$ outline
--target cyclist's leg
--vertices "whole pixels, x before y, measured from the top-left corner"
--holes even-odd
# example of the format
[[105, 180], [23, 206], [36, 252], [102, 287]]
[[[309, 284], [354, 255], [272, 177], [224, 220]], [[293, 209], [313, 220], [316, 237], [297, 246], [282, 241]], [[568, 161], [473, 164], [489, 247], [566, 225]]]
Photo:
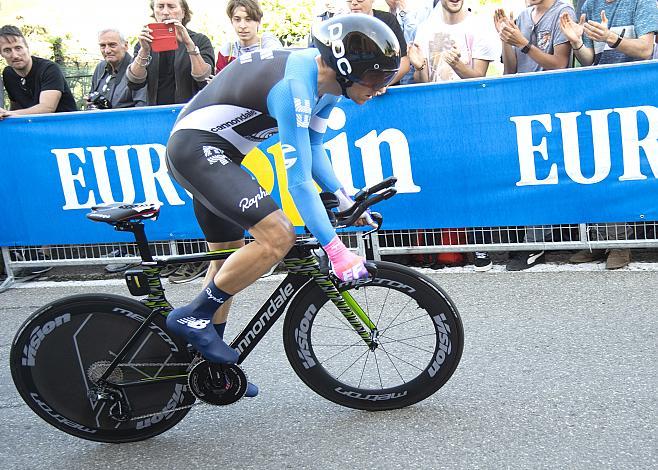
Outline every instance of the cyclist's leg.
[[236, 362], [239, 354], [224, 343], [210, 321], [217, 309], [233, 295], [254, 282], [282, 258], [294, 243], [295, 237], [291, 223], [266, 192], [239, 164], [243, 156], [228, 142], [213, 134], [195, 130], [178, 130], [169, 140], [167, 151], [167, 163], [172, 174], [179, 183], [192, 193], [195, 199], [216, 216], [217, 223], [224, 225], [227, 221], [250, 231], [255, 241], [237, 251], [229, 257], [214, 279], [190, 304], [173, 310], [167, 318], [167, 325], [173, 333], [183, 337], [212, 362]]
[[251, 285], [267, 272], [285, 256], [295, 243], [295, 235], [292, 225], [287, 217], [281, 210], [277, 209], [247, 230], [255, 240], [248, 244], [231, 255], [226, 261], [214, 279], [216, 284], [228, 292], [236, 293]]
[[[226, 219], [218, 217], [197, 200], [195, 198], [194, 203], [194, 211], [198, 222], [204, 234], [208, 247], [209, 251], [218, 251], [232, 249], [239, 249], [245, 245], [244, 236], [244, 229], [238, 225]], [[213, 317], [212, 322], [216, 325], [222, 325], [218, 332], [223, 338], [223, 329], [225, 325], [232, 300], [232, 296], [223, 304], [218, 308]], [[203, 281], [203, 285], [206, 286], [212, 282], [224, 263], [225, 259], [211, 261]]]

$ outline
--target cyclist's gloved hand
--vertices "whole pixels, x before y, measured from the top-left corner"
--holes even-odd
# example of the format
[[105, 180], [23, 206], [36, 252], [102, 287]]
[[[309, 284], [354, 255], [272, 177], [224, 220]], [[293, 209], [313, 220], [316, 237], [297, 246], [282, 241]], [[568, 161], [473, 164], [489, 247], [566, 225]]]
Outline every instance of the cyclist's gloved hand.
[[[354, 201], [346, 192], [343, 187], [334, 193], [337, 197], [339, 202], [338, 210], [343, 211], [348, 209], [354, 205]], [[354, 225], [358, 226], [369, 225], [377, 229], [377, 225], [374, 221], [370, 215], [370, 211], [368, 208], [357, 220]]]
[[356, 279], [368, 278], [368, 272], [364, 264], [365, 259], [350, 252], [336, 235], [324, 248], [330, 260], [332, 268], [332, 272], [342, 281], [348, 281]]

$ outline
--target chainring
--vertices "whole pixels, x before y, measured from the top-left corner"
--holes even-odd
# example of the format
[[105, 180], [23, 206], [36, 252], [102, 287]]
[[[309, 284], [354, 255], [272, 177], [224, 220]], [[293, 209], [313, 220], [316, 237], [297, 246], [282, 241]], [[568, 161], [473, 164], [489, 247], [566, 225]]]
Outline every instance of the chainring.
[[191, 391], [199, 400], [212, 405], [227, 405], [235, 403], [243, 397], [247, 390], [248, 381], [246, 375], [238, 365], [220, 364], [214, 364], [204, 360], [194, 365], [191, 370], [188, 377], [188, 384]]

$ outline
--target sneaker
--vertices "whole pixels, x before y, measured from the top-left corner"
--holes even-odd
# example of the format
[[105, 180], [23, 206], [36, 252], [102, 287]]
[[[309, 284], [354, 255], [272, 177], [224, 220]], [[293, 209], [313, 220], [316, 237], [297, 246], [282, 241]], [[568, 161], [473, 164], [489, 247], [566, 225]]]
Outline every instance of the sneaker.
[[544, 256], [545, 252], [543, 250], [538, 252], [518, 252], [513, 255], [508, 262], [506, 266], [506, 271], [521, 271], [527, 269], [540, 263], [544, 263]]
[[[14, 271], [14, 277], [22, 279], [33, 278], [41, 274], [43, 274], [53, 269], [53, 266], [36, 266], [32, 267], [19, 268]], [[16, 251], [12, 252], [12, 256], [15, 261], [36, 261], [34, 260], [44, 261], [49, 260], [50, 256], [46, 254], [40, 249], [33, 255], [26, 259], [23, 253]]]
[[182, 265], [172, 274], [169, 277], [170, 282], [177, 284], [189, 282], [200, 277], [204, 276], [209, 266], [209, 262], [199, 262], [195, 263], [187, 263]]
[[492, 269], [493, 265], [492, 261], [488, 253], [484, 252], [475, 252], [474, 265], [474, 270], [477, 272], [484, 272]]
[[160, 277], [168, 277], [175, 273], [181, 266], [182, 265], [175, 265], [171, 264], [173, 265], [168, 265], [163, 268], [160, 272]]
[[572, 255], [569, 259], [569, 263], [584, 263], [597, 261], [603, 259], [607, 250], [601, 249], [597, 249], [591, 250], [587, 249], [585, 250], [581, 250]]
[[[135, 264], [129, 263], [120, 263], [116, 264], [112, 263], [114, 264], [109, 264], [104, 267], [105, 271], [109, 273], [115, 273], [125, 271]], [[121, 249], [115, 249], [102, 258], [118, 258], [128, 256], [130, 255], [127, 252]]]
[[631, 254], [630, 249], [610, 249], [606, 262], [606, 269], [619, 269], [627, 266], [630, 262], [631, 258]]

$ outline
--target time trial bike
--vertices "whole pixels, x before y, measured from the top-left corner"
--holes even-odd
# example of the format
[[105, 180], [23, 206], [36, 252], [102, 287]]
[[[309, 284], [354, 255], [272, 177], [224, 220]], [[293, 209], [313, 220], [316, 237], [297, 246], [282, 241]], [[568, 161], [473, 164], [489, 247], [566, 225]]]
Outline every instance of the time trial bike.
[[[392, 262], [368, 262], [369, 278], [343, 282], [334, 277], [318, 254], [320, 246], [315, 239], [299, 239], [283, 261], [287, 276], [231, 344], [240, 354], [236, 365], [208, 363], [186, 343], [167, 332], [165, 320], [172, 307], [165, 297], [160, 271], [169, 265], [228, 258], [234, 250], [154, 258], [150, 253], [143, 222], [158, 217], [160, 207], [153, 204], [117, 204], [93, 208], [88, 219], [109, 223], [117, 230], [133, 233], [142, 261], [141, 266], [124, 273], [130, 293], [142, 300], [110, 294], [74, 295], [49, 303], [32, 314], [22, 325], [13, 340], [10, 356], [12, 378], [22, 398], [36, 414], [58, 429], [81, 438], [104, 442], [127, 442], [143, 440], [162, 433], [181, 421], [195, 404], [228, 405], [244, 397], [248, 381], [240, 366], [284, 312], [283, 341], [288, 361], [301, 380], [316, 393], [337, 404], [361, 410], [389, 410], [412, 405], [432, 395], [449, 380], [460, 360], [464, 343], [462, 321], [452, 300], [431, 278]], [[342, 212], [333, 212], [338, 204], [334, 195], [322, 195], [329, 216], [337, 227], [349, 226], [370, 206], [395, 194], [393, 177], [357, 194], [352, 208]], [[380, 227], [383, 220], [379, 214], [372, 214]]]

